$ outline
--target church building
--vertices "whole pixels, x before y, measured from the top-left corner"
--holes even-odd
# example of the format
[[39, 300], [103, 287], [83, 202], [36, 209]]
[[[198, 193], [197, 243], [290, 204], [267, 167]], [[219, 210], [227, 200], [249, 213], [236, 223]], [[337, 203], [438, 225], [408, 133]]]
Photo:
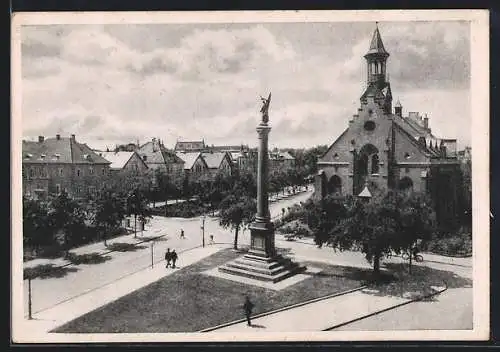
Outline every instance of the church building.
[[334, 142], [323, 156], [318, 159], [318, 173], [315, 178], [315, 199], [321, 199], [330, 193], [339, 196], [349, 195], [370, 197], [378, 190], [398, 189], [428, 192], [435, 203], [438, 222], [443, 226], [453, 225], [459, 212], [460, 165], [457, 155], [456, 139], [438, 139], [432, 134], [428, 117], [415, 112], [403, 113], [403, 106], [398, 100], [393, 108], [393, 97], [390, 83], [387, 76], [387, 62], [389, 54], [384, 47], [378, 27], [374, 31], [368, 52], [364, 55], [367, 67], [366, 89], [360, 98], [360, 107], [350, 120], [346, 129]]

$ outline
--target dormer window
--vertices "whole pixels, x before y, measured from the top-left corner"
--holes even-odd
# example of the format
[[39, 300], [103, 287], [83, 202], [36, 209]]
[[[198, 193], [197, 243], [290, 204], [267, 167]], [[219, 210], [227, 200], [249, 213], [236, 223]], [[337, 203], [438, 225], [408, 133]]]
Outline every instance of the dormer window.
[[60, 158], [60, 154], [58, 153], [56, 153], [54, 154], [55, 158], [59, 160]]
[[338, 153], [335, 153], [333, 157], [335, 158], [333, 159], [338, 159], [339, 157]]
[[26, 155], [25, 153], [25, 158], [29, 159], [32, 158], [33, 155], [29, 153], [27, 153]]
[[406, 159], [410, 159], [411, 158], [410, 154], [406, 152], [404, 155], [405, 160]]
[[41, 159], [45, 159], [46, 155], [47, 154], [41, 154], [40, 157]]

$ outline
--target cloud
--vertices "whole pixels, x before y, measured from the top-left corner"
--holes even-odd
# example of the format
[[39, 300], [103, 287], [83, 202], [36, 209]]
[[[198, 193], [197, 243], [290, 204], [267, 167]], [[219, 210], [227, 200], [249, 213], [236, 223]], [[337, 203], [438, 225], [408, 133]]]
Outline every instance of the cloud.
[[[352, 114], [356, 112], [366, 79], [364, 55], [367, 51], [373, 30], [366, 24], [301, 24], [187, 25], [39, 26], [22, 30], [23, 42], [23, 135], [75, 134], [89, 143], [99, 145], [149, 140], [153, 136], [164, 139], [165, 143], [173, 147], [176, 139], [204, 139], [209, 143], [256, 143], [255, 127], [259, 120], [260, 96], [273, 92], [270, 117], [273, 128], [270, 141], [279, 146], [330, 144], [344, 130]], [[450, 119], [458, 115], [463, 123], [470, 121], [468, 101], [468, 52], [469, 38], [467, 24], [392, 23], [379, 25], [386, 49], [391, 53], [388, 65], [394, 98], [400, 98], [405, 109], [428, 111], [435, 133], [469, 139], [470, 130], [459, 130], [450, 124]]]

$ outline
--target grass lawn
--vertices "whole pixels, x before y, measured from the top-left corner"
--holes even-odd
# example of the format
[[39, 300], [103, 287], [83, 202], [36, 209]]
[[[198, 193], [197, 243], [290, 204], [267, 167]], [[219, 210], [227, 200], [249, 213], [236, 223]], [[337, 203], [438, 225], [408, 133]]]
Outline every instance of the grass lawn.
[[255, 305], [253, 314], [258, 314], [326, 295], [359, 287], [370, 278], [371, 271], [316, 263], [304, 263], [323, 270], [294, 285], [279, 291], [272, 290], [208, 276], [201, 273], [235, 258], [242, 254], [231, 250], [223, 250], [197, 263], [182, 269], [160, 280], [105, 306], [80, 317], [52, 331], [63, 333], [146, 333], [191, 332], [197, 331], [227, 322], [243, 318], [242, 306], [245, 294], [250, 296]]

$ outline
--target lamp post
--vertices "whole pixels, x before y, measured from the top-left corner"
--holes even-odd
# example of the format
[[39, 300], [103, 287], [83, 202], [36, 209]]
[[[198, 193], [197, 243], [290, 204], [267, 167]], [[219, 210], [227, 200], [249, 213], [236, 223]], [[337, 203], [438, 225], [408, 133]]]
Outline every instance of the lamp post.
[[154, 240], [151, 240], [151, 268], [155, 267], [154, 266]]
[[31, 281], [31, 277], [28, 277], [28, 319], [31, 320], [33, 319], [32, 314], [32, 296]]
[[206, 217], [204, 214], [202, 217], [202, 224], [201, 228], [202, 232], [202, 246], [204, 249], [205, 245], [205, 221]]

